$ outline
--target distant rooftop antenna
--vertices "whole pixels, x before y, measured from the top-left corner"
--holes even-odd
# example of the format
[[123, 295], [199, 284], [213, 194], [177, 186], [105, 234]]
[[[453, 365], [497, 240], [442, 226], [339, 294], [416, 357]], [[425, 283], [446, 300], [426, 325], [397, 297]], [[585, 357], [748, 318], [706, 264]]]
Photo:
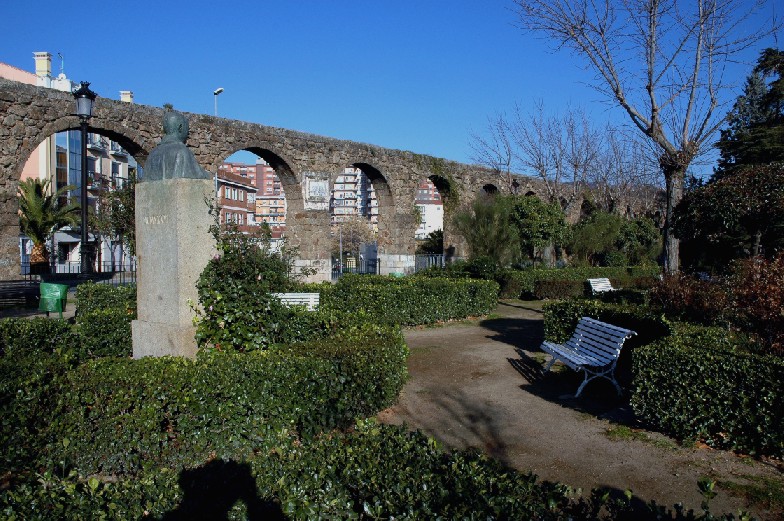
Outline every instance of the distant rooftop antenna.
[[59, 57], [61, 61], [60, 70], [60, 74], [64, 76], [64, 59], [63, 55], [59, 52], [58, 53], [58, 57]]

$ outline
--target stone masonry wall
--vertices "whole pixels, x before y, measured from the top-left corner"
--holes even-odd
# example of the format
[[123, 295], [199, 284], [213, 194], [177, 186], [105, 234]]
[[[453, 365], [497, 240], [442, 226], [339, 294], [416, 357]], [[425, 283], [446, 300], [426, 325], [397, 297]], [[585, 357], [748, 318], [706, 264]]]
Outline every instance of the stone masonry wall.
[[[450, 194], [445, 205], [445, 245], [458, 257], [466, 254], [464, 241], [450, 229], [450, 216], [460, 204], [469, 201], [490, 184], [504, 192], [504, 181], [498, 174], [483, 168], [397, 150], [245, 122], [197, 114], [186, 114], [190, 124], [190, 135], [187, 143], [202, 166], [213, 173], [229, 155], [240, 150], [248, 150], [261, 156], [273, 166], [281, 179], [288, 206], [287, 235], [305, 261], [321, 261], [329, 258], [329, 210], [308, 208], [303, 186], [304, 177], [313, 173], [329, 176], [330, 188], [346, 166], [357, 166], [372, 173], [371, 178], [379, 198], [380, 253], [384, 255], [413, 255], [415, 247], [414, 234], [417, 225], [414, 212], [414, 200], [419, 182], [426, 178], [438, 178], [448, 183]], [[19, 274], [17, 187], [24, 164], [39, 144], [54, 133], [79, 127], [72, 96], [68, 93], [0, 79], [0, 280], [17, 279]], [[111, 100], [98, 97], [89, 131], [103, 135], [119, 143], [143, 166], [147, 156], [161, 138], [163, 109]], [[521, 193], [538, 192], [536, 180], [520, 177]]]

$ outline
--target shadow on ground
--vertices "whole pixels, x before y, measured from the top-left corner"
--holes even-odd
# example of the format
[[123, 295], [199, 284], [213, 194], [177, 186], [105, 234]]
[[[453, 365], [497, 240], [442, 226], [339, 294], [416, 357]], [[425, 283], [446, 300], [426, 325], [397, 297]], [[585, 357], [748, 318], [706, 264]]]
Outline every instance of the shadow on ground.
[[[479, 326], [493, 333], [486, 338], [513, 346], [519, 358], [506, 358], [512, 366], [527, 382], [520, 385], [521, 389], [545, 400], [611, 421], [630, 425], [637, 425], [629, 403], [629, 394], [626, 389], [620, 398], [611, 382], [601, 378], [591, 381], [585, 388], [579, 398], [574, 396], [584, 376], [560, 364], [555, 365], [551, 371], [544, 373], [543, 368], [549, 356], [538, 348], [544, 340], [543, 321], [539, 320], [506, 317], [480, 321]], [[626, 357], [620, 362], [616, 374], [621, 385], [627, 389], [629, 378], [625, 376]], [[540, 310], [512, 302], [503, 302], [498, 305], [538, 312]]]

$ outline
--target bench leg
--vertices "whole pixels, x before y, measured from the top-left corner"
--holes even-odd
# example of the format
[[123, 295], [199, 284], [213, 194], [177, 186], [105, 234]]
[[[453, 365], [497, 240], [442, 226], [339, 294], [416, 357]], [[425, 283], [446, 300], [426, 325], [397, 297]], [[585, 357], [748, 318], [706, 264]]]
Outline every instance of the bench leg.
[[579, 387], [574, 397], [579, 397], [582, 391], [588, 382], [594, 379], [599, 377], [604, 378], [610, 381], [615, 387], [620, 397], [622, 394], [622, 390], [620, 386], [612, 374], [612, 370], [607, 372], [601, 373], [593, 373], [589, 378], [589, 371], [583, 370], [585, 376], [584, 380]]
[[557, 358], [553, 356], [552, 355], [551, 359], [546, 365], [543, 370], [543, 373], [546, 373], [550, 370], [553, 365], [557, 360]]

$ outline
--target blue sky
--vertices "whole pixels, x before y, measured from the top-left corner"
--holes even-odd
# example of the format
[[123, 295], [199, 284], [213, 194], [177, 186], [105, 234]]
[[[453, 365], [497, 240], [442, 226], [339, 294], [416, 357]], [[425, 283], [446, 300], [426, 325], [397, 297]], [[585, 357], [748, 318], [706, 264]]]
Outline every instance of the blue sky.
[[[67, 3], [42, 0], [36, 2], [6, 1], [0, 9], [0, 61], [32, 72], [34, 51], [52, 52], [54, 73], [59, 73], [61, 52], [67, 77], [87, 81], [100, 96], [117, 99], [121, 90], [133, 90], [136, 103], [159, 106], [169, 102], [182, 111], [213, 114], [215, 88], [226, 89], [217, 99], [220, 116], [422, 153], [471, 163], [470, 132], [483, 130], [488, 116], [520, 104], [526, 108], [540, 98], [547, 109], [556, 111], [567, 105], [584, 107], [597, 121], [624, 117], [586, 84], [592, 78], [567, 51], [553, 53], [546, 43], [516, 29], [512, 0], [394, 0], [204, 1], [200, 0], [118, 1]], [[751, 68], [743, 64], [739, 69], [739, 84]]]

